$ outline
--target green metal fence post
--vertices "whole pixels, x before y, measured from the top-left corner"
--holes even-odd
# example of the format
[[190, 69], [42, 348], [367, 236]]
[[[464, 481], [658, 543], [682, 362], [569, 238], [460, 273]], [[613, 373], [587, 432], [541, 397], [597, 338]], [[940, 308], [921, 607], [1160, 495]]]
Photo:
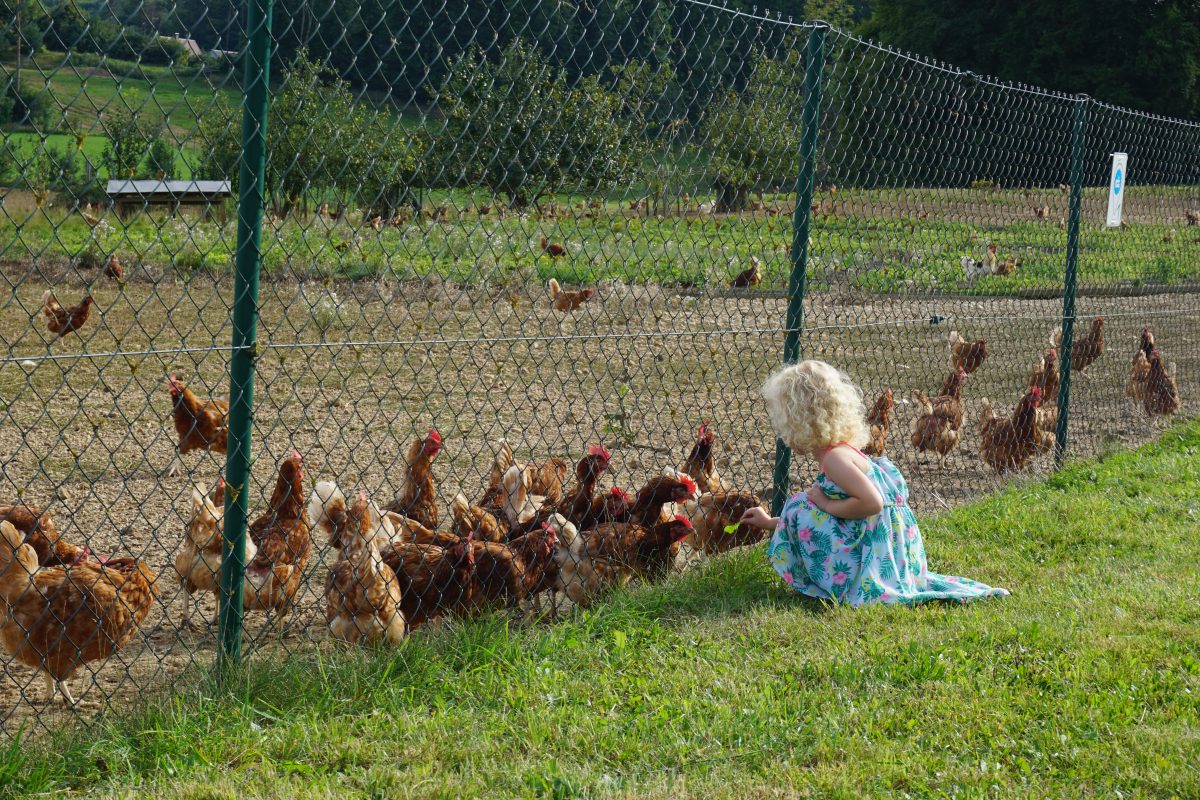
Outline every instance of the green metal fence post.
[[[812, 215], [811, 210], [820, 121], [821, 83], [824, 60], [824, 45], [828, 26], [821, 22], [810, 31], [807, 41], [799, 168], [795, 185], [796, 205], [793, 216], [792, 268], [789, 281], [784, 350], [784, 363], [796, 363], [800, 354], [800, 332], [803, 322], [803, 304], [806, 288], [806, 274], [809, 249], [808, 243]], [[772, 514], [779, 514], [787, 498], [792, 451], [781, 441], [777, 439], [773, 480]]]
[[228, 448], [226, 466], [226, 490], [219, 613], [219, 636], [221, 644], [218, 665], [221, 675], [240, 661], [243, 625], [243, 595], [244, 557], [247, 528], [253, 390], [262, 223], [264, 206], [266, 131], [269, 94], [269, 66], [271, 43], [272, 0], [247, 0], [248, 43], [244, 58], [244, 96], [233, 319]]
[[1060, 361], [1061, 378], [1058, 399], [1058, 416], [1056, 432], [1055, 457], [1056, 469], [1062, 466], [1068, 443], [1068, 422], [1071, 381], [1071, 360], [1075, 317], [1076, 279], [1079, 244], [1079, 231], [1088, 105], [1091, 100], [1085, 95], [1078, 95], [1075, 102], [1073, 141], [1070, 174], [1070, 188], [1063, 301], [1062, 330]]

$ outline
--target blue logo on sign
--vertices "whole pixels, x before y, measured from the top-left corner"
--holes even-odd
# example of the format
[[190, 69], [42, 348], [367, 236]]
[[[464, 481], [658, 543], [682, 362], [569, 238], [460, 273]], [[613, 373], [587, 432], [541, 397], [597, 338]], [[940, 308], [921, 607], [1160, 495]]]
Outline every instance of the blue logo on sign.
[[1121, 191], [1123, 182], [1123, 173], [1121, 169], [1117, 169], [1114, 174], [1113, 179], [1113, 195], [1119, 195]]

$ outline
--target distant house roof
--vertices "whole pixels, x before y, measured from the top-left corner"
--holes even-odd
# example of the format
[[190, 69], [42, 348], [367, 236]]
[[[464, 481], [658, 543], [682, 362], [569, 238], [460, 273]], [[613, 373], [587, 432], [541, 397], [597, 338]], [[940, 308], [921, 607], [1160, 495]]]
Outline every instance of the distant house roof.
[[238, 51], [232, 50], [213, 49], [209, 51], [209, 56], [215, 58], [223, 57], [232, 58], [238, 56]]
[[163, 198], [174, 198], [199, 195], [214, 198], [228, 196], [231, 192], [231, 182], [226, 180], [109, 180], [105, 192], [112, 197], [127, 197], [134, 196], [154, 199]]
[[176, 36], [169, 36], [164, 38], [174, 41], [182, 45], [189, 55], [199, 57], [204, 52], [196, 40], [188, 38], [183, 38]]

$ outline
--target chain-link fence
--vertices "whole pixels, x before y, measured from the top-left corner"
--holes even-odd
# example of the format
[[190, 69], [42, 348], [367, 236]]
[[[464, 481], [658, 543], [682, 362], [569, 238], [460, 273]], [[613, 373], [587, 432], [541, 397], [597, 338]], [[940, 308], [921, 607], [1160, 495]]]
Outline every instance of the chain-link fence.
[[[20, 0], [18, 18], [3, 27], [0, 258], [4, 279], [0, 512], [33, 549], [5, 548], [3, 730], [50, 725], [69, 713], [42, 677], [62, 678], [85, 715], [171, 681], [248, 642], [271, 658], [334, 636], [386, 638], [494, 603], [531, 616], [595, 599], [616, 582], [657, 579], [702, 557], [757, 540], [730, 523], [748, 503], [774, 503], [812, 478], [813, 464], [778, 451], [757, 395], [762, 379], [786, 358], [819, 357], [848, 371], [872, 403], [873, 440], [906, 471], [918, 510], [928, 515], [1052, 466], [1057, 451], [1082, 458], [1143, 441], [1196, 389], [1200, 126], [972, 74], [829, 29], [695, 2], [333, 3], [270, 1], [83, 6]], [[1113, 152], [1127, 153], [1121, 225], [1106, 226]], [[613, 541], [577, 532], [632, 518], [647, 529]], [[229, 602], [219, 628], [213, 621], [223, 580]], [[657, 523], [663, 509], [682, 512], [689, 522]]]

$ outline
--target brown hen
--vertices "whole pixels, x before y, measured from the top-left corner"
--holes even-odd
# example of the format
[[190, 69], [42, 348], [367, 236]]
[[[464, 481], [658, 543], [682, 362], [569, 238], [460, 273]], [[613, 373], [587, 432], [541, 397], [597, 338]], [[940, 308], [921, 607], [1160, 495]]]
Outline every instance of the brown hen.
[[206, 450], [222, 454], [227, 452], [229, 403], [224, 400], [202, 400], [175, 375], [168, 375], [168, 385], [172, 406], [172, 416], [178, 439], [178, 449], [167, 474], [170, 478], [178, 475], [183, 455], [196, 450]]
[[436, 528], [438, 523], [438, 509], [436, 503], [436, 490], [432, 475], [432, 462], [441, 451], [443, 446], [442, 438], [436, 429], [430, 428], [425, 437], [416, 439], [411, 443], [408, 451], [401, 485], [387, 510], [412, 519], [430, 528]]
[[0, 638], [12, 658], [43, 673], [50, 700], [61, 690], [68, 703], [76, 702], [65, 682], [83, 664], [104, 660], [123, 648], [146, 617], [154, 600], [156, 574], [143, 564], [130, 558], [111, 559], [105, 566], [88, 560], [72, 567], [39, 567], [37, 554], [11, 522], [0, 522], [0, 597], [6, 612], [0, 619]]
[[245, 570], [245, 610], [259, 610], [287, 615], [293, 606], [312, 547], [309, 522], [306, 514], [303, 482], [304, 472], [302, 455], [294, 450], [280, 465], [277, 481], [265, 513], [249, 525], [249, 536], [258, 551]]
[[78, 332], [88, 320], [94, 300], [91, 294], [86, 295], [78, 305], [64, 308], [56, 299], [52, 291], [48, 290], [43, 294], [43, 304], [42, 313], [46, 319], [47, 330], [60, 338], [73, 331]]

